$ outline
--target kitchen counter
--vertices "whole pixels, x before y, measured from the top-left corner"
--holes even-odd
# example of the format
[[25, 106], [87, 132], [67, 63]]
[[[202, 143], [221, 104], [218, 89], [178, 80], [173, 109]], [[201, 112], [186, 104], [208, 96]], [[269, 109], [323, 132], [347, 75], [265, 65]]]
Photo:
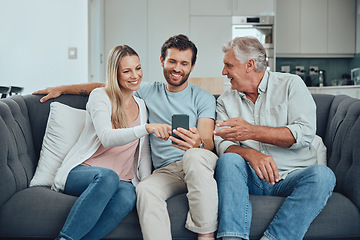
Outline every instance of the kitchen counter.
[[309, 91], [312, 93], [329, 94], [340, 95], [342, 94], [350, 96], [355, 98], [359, 98], [360, 100], [360, 85], [345, 85], [341, 86], [334, 86], [314, 87], [308, 87]]

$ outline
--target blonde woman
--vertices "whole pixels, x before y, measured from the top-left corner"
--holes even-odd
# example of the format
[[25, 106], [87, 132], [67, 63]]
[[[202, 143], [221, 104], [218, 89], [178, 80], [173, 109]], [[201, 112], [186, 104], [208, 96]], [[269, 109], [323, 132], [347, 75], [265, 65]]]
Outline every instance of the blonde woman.
[[64, 160], [56, 175], [52, 189], [71, 195], [78, 196], [57, 239], [75, 240], [80, 239], [100, 239], [112, 231], [135, 206], [136, 198], [135, 185], [151, 173], [151, 162], [148, 141], [148, 134], [153, 134], [161, 139], [168, 140], [170, 127], [166, 124], [146, 124], [147, 114], [144, 102], [140, 99], [133, 96], [133, 92], [139, 88], [143, 74], [138, 54], [127, 45], [115, 47], [109, 54], [107, 66], [107, 82], [105, 88], [98, 88], [91, 92], [86, 108], [87, 112], [85, 127], [79, 139]]

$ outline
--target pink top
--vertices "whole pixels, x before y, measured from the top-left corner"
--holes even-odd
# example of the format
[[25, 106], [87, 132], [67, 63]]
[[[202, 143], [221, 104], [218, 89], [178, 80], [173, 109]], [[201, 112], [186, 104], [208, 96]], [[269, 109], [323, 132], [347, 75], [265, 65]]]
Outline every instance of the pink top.
[[[134, 176], [133, 171], [133, 164], [135, 160], [135, 154], [137, 147], [139, 143], [139, 139], [124, 145], [114, 147], [106, 148], [101, 144], [97, 151], [88, 159], [81, 164], [83, 165], [94, 166], [106, 168], [111, 169], [116, 172], [119, 176], [120, 180], [128, 181], [132, 180]], [[139, 115], [136, 120], [128, 125], [131, 127], [137, 126], [140, 124], [140, 120]]]

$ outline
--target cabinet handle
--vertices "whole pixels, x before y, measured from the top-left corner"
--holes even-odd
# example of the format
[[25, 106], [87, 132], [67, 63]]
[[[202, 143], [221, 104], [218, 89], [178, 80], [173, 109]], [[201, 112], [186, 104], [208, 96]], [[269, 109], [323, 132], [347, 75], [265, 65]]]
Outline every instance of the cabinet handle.
[[232, 0], [228, 0], [227, 3], [227, 8], [230, 9], [231, 9], [231, 4]]

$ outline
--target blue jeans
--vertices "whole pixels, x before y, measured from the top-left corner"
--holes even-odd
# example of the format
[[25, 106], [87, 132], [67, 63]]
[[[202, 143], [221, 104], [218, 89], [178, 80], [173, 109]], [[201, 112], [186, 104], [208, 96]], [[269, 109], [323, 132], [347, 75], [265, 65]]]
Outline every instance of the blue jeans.
[[274, 185], [269, 184], [264, 180], [259, 179], [256, 173], [240, 155], [233, 153], [225, 153], [218, 159], [216, 170], [216, 179], [218, 184], [219, 204], [219, 219], [218, 238], [227, 237], [237, 237], [245, 239], [249, 239], [250, 228], [252, 213], [252, 207], [249, 198], [249, 194], [258, 195], [279, 196], [286, 197], [286, 199], [268, 227], [264, 234], [271, 240], [282, 240], [284, 239], [301, 240], [304, 236], [311, 223], [324, 207], [328, 199], [331, 195], [335, 184], [335, 177], [333, 172], [327, 167], [320, 165], [311, 166], [304, 169], [291, 171], [286, 178], [278, 182]]
[[136, 194], [134, 185], [130, 182], [120, 181], [118, 176], [113, 170], [105, 168], [80, 165], [71, 170], [68, 176], [65, 187], [64, 193], [75, 196], [79, 196], [72, 208], [60, 233], [58, 239], [64, 238], [69, 240], [88, 239], [100, 239], [110, 233], [135, 206], [136, 200]]

